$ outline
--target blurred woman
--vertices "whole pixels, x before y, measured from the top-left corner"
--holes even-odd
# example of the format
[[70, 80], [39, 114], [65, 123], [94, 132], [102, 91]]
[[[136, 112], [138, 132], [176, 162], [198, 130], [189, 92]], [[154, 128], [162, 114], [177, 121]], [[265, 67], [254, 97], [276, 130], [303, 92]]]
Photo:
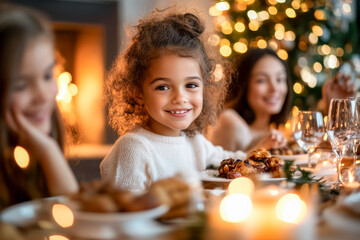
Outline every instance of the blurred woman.
[[286, 139], [279, 131], [270, 129], [270, 123], [280, 124], [285, 122], [287, 118], [291, 101], [291, 85], [286, 63], [271, 49], [264, 49], [254, 48], [249, 50], [235, 63], [235, 76], [229, 90], [227, 109], [220, 114], [216, 128], [212, 135], [211, 140], [214, 145], [219, 145], [228, 151], [240, 150], [248, 152], [254, 149], [263, 148], [267, 149], [280, 147], [286, 144]]

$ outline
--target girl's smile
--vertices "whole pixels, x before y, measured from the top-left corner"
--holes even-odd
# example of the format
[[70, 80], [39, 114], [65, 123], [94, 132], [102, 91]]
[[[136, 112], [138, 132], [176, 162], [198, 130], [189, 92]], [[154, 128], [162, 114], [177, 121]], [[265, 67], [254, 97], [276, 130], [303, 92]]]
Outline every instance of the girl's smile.
[[145, 106], [150, 118], [150, 121], [147, 127], [154, 132], [158, 134], [170, 136], [179, 136], [181, 130], [188, 128], [191, 123], [199, 116], [202, 110], [203, 102], [203, 86], [200, 68], [199, 64], [195, 60], [191, 58], [180, 57], [174, 54], [166, 55], [165, 54], [151, 61], [147, 76], [142, 86], [142, 92], [140, 95], [140, 100]]

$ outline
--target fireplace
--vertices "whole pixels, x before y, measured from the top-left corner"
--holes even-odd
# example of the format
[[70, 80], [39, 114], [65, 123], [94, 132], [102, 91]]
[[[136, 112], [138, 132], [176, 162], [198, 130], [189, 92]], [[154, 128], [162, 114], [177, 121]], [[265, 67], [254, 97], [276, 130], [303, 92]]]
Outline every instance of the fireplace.
[[[67, 127], [68, 148], [65, 152], [79, 180], [88, 180], [99, 177], [99, 170], [98, 165], [100, 161], [106, 154], [118, 136], [108, 124], [107, 110], [104, 99], [104, 81], [106, 73], [115, 59], [118, 52], [118, 1], [74, 1], [54, 0], [50, 1], [42, 0], [11, 0], [11, 2], [38, 9], [47, 14], [52, 21], [55, 35], [58, 67], [56, 68], [59, 84], [58, 102]], [[95, 161], [81, 161], [83, 160], [97, 160]]]

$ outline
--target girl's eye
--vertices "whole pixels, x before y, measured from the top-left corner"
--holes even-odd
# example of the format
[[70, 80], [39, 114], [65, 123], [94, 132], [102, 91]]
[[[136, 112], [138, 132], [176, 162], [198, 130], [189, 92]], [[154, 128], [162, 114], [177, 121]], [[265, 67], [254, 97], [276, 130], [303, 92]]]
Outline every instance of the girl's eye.
[[187, 88], [197, 88], [198, 86], [198, 85], [194, 83], [189, 83], [191, 84], [187, 84], [186, 87]]
[[13, 90], [16, 91], [22, 91], [26, 89], [28, 84], [27, 83], [26, 81], [19, 81], [13, 85]]
[[163, 90], [168, 90], [169, 88], [167, 86], [163, 85], [156, 87], [156, 90], [165, 91]]
[[264, 83], [267, 81], [265, 79], [261, 78], [260, 78], [256, 80], [256, 83]]
[[282, 83], [282, 82], [286, 82], [286, 78], [282, 77], [278, 78], [277, 77], [277, 82]]
[[48, 73], [46, 73], [44, 77], [46, 81], [49, 81], [54, 79], [54, 76], [52, 71]]

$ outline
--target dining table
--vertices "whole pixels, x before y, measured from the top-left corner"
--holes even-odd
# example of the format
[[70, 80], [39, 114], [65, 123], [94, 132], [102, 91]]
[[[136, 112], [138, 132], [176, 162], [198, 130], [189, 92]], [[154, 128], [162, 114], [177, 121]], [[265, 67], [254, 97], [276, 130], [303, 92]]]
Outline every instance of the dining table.
[[[54, 218], [54, 210], [50, 210], [59, 199], [58, 197], [52, 198], [38, 199], [12, 206], [0, 212], [0, 239], [19, 240], [31, 239], [64, 240], [77, 239], [81, 240], [110, 239], [138, 240], [142, 239], [151, 240], [204, 239], [222, 239], [277, 239], [349, 240], [360, 239], [360, 187], [350, 189], [343, 187], [334, 192], [330, 188], [327, 199], [321, 199], [317, 195], [317, 200], [312, 201], [311, 214], [293, 231], [286, 231], [281, 227], [277, 226], [271, 227], [274, 220], [271, 216], [264, 216], [262, 222], [253, 222], [246, 225], [246, 220], [242, 223], [231, 223], [214, 218], [214, 213], [219, 215], [219, 202], [223, 200], [228, 193], [229, 181], [212, 181], [208, 179], [202, 179], [203, 193], [203, 204], [199, 207], [189, 217], [162, 221], [156, 218], [166, 210], [160, 208], [154, 209], [152, 213], [144, 211], [139, 213], [128, 221], [114, 216], [114, 222], [103, 222], [100, 217], [89, 216], [82, 224], [78, 224], [77, 228], [60, 225]], [[353, 195], [353, 206], [359, 211], [355, 212], [345, 207], [344, 201]], [[284, 180], [277, 182], [267, 182], [260, 184], [262, 188], [286, 184]], [[334, 175], [327, 175], [327, 181], [331, 181]], [[263, 224], [262, 228], [256, 226]], [[254, 207], [257, 202], [252, 202]], [[251, 235], [247, 233], [253, 231]]]

